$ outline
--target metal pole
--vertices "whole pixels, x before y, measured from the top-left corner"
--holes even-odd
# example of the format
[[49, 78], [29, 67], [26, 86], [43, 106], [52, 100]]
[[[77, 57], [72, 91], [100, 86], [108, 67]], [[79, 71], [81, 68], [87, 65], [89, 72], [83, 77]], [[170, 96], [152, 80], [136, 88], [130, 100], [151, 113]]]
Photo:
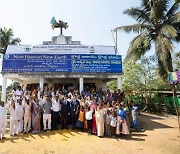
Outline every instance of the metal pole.
[[60, 34], [64, 33], [62, 31], [62, 29], [64, 28], [60, 27]]
[[116, 55], [117, 53], [117, 28], [116, 30]]
[[175, 97], [176, 95], [176, 91], [174, 83], [173, 85], [173, 98], [176, 112], [178, 120], [179, 132], [180, 134], [180, 125], [179, 112], [178, 107], [176, 103]]

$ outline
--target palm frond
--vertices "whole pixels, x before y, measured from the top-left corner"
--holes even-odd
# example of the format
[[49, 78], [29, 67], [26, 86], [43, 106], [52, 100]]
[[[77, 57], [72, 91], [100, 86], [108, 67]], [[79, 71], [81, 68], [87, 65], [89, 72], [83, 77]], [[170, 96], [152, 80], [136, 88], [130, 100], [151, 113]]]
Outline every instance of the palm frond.
[[1, 28], [0, 31], [0, 43], [1, 53], [5, 54], [3, 53], [5, 53], [7, 48], [9, 44], [18, 44], [21, 40], [18, 38], [13, 39], [13, 30], [10, 28], [8, 29], [4, 27], [5, 28]]
[[150, 14], [150, 10], [151, 11], [148, 1], [149, 3], [149, 0], [142, 0], [141, 5], [142, 9], [148, 14]]
[[163, 80], [166, 81], [167, 81], [168, 73], [164, 65], [163, 66], [163, 62], [159, 59], [158, 60], [158, 73], [160, 76], [160, 78], [161, 76]]
[[157, 20], [163, 20], [167, 17], [165, 16], [166, 14], [169, 3], [169, 0], [157, 0], [156, 2], [155, 11], [155, 15]]
[[158, 70], [161, 77], [163, 77], [163, 79], [166, 79], [167, 77], [167, 75], [169, 71], [173, 71], [172, 61], [171, 52], [172, 50], [173, 52], [173, 48], [172, 43], [165, 35], [160, 35], [157, 37], [156, 46], [156, 53], [158, 60], [159, 70]]
[[147, 50], [149, 50], [151, 46], [151, 42], [146, 32], [143, 33], [134, 38], [131, 42], [129, 48], [127, 52], [127, 54], [124, 61], [127, 62], [134, 62], [141, 58], [141, 56], [145, 54]]
[[122, 30], [128, 33], [132, 31], [138, 33], [142, 32], [148, 29], [149, 27], [149, 25], [143, 24], [135, 24], [131, 25], [118, 27], [113, 31]]
[[160, 33], [164, 33], [162, 34], [166, 35], [171, 38], [176, 38], [178, 34], [177, 35], [177, 30], [171, 25], [163, 25], [160, 31]]
[[176, 1], [169, 10], [166, 14], [167, 18], [169, 18], [174, 15], [179, 8], [180, 6], [180, 2]]
[[125, 10], [123, 13], [128, 15], [134, 18], [135, 18], [136, 21], [144, 23], [149, 23], [150, 21], [150, 19], [148, 13], [147, 13], [143, 10], [140, 8], [136, 7], [132, 7], [132, 8]]
[[167, 52], [166, 56], [166, 60], [164, 61], [166, 61], [166, 65], [167, 69], [169, 72], [173, 72], [173, 66], [172, 61], [172, 57], [170, 52]]
[[173, 48], [172, 43], [169, 38], [168, 39], [165, 35], [161, 34], [157, 37], [156, 44], [156, 52], [159, 60], [160, 59], [162, 62], [166, 62], [166, 57], [167, 53], [173, 51]]
[[169, 18], [165, 21], [163, 22], [168, 23], [176, 23], [180, 22], [180, 12], [179, 12], [175, 14]]
[[18, 38], [14, 38], [16, 39], [12, 39], [10, 43], [12, 45], [16, 45], [22, 41]]

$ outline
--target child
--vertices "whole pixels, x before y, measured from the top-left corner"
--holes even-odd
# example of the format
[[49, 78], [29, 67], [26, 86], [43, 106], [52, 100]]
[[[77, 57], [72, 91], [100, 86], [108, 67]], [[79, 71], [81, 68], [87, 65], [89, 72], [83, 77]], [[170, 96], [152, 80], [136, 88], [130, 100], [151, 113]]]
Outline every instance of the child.
[[88, 106], [87, 111], [85, 115], [87, 121], [88, 131], [88, 135], [92, 133], [92, 111], [90, 110], [90, 106], [89, 108]]
[[84, 129], [84, 125], [85, 117], [84, 107], [81, 106], [78, 119], [77, 124], [77, 128], [81, 129], [82, 131]]
[[110, 122], [111, 136], [114, 137], [115, 137], [116, 127], [117, 122], [117, 118], [115, 112], [113, 112], [112, 117]]
[[105, 135], [107, 136], [111, 136], [110, 125], [111, 120], [112, 116], [110, 111], [108, 109], [107, 112], [105, 119]]

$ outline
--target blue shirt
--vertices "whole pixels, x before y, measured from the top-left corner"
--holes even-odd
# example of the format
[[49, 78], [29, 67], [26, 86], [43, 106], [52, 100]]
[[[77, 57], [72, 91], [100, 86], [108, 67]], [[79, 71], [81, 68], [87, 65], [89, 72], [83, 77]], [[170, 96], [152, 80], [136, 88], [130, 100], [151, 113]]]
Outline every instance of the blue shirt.
[[117, 112], [117, 116], [120, 116], [122, 118], [120, 119], [125, 119], [126, 117], [126, 111], [123, 109], [118, 109]]

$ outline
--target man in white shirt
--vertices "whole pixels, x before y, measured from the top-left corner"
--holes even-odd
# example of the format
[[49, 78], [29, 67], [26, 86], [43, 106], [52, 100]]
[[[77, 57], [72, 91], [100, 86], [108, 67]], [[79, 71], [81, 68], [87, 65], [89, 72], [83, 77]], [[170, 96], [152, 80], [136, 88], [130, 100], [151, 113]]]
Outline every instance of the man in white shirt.
[[20, 134], [23, 130], [23, 122], [24, 112], [24, 108], [22, 104], [22, 100], [20, 99], [19, 98], [17, 106], [18, 114], [18, 131]]
[[11, 136], [19, 134], [18, 133], [18, 128], [17, 130], [18, 122], [18, 113], [16, 105], [15, 107], [15, 103], [12, 99], [11, 105], [9, 109], [10, 115], [10, 134]]
[[29, 101], [30, 100], [25, 100], [24, 107], [24, 132], [26, 133], [30, 131], [31, 125], [31, 105]]
[[13, 95], [11, 96], [14, 101], [15, 101], [16, 97], [16, 88], [14, 87], [11, 94]]
[[2, 101], [0, 105], [0, 139], [1, 139], [5, 138], [5, 134], [7, 119], [7, 114], [6, 110], [4, 106], [4, 102]]
[[16, 90], [16, 99], [20, 99], [23, 95], [23, 92], [20, 85], [18, 88], [18, 90]]
[[88, 134], [91, 134], [92, 132], [92, 113], [93, 113], [91, 109], [90, 108], [89, 106], [87, 109], [87, 111], [85, 115], [86, 121], [87, 119], [88, 130]]
[[27, 100], [31, 99], [30, 98], [30, 92], [28, 91], [27, 90], [24, 94], [24, 98]]
[[52, 100], [52, 128], [53, 130], [57, 130], [58, 129], [58, 125], [60, 112], [60, 102], [58, 96], [55, 96], [55, 99]]

